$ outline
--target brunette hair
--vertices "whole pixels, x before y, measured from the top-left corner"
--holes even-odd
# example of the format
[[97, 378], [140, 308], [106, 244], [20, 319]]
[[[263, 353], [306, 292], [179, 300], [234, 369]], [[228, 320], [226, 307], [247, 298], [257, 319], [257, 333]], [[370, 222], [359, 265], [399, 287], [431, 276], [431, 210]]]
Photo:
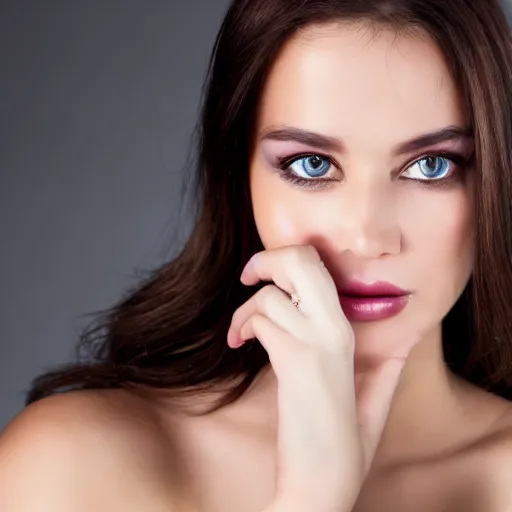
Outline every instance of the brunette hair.
[[178, 256], [151, 274], [110, 309], [100, 313], [81, 336], [77, 362], [35, 378], [25, 403], [68, 389], [139, 388], [161, 389], [178, 394], [225, 388], [214, 409], [238, 399], [269, 360], [260, 343], [250, 343], [235, 351], [227, 348], [226, 335], [233, 311], [252, 293], [239, 283], [240, 272], [251, 255], [263, 249], [254, 222], [248, 187], [248, 166], [253, 130], [261, 91], [270, 68], [283, 44], [303, 26], [340, 20], [368, 22], [371, 26], [398, 30], [416, 30], [431, 37], [443, 51], [461, 93], [475, 137], [475, 199], [476, 239], [474, 270], [468, 286], [443, 323], [443, 340], [446, 363], [459, 375], [496, 394], [512, 399], [512, 46], [509, 25], [498, 0], [235, 0], [230, 6], [217, 37], [210, 62], [202, 111], [197, 133], [196, 224]]

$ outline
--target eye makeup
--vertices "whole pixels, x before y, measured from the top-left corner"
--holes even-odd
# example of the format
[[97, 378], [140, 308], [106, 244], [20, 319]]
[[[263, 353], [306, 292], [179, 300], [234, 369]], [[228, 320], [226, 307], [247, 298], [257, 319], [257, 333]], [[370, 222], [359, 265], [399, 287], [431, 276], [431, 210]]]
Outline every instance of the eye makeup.
[[[445, 188], [456, 183], [463, 181], [466, 172], [471, 166], [474, 160], [474, 155], [468, 157], [461, 153], [443, 150], [433, 150], [412, 159], [399, 170], [393, 173], [399, 180], [406, 181], [428, 188]], [[340, 166], [332, 156], [316, 152], [300, 152], [282, 156], [275, 156], [270, 158], [270, 162], [273, 169], [278, 172], [281, 178], [295, 186], [310, 189], [324, 189], [342, 181], [343, 175]], [[405, 175], [409, 170], [429, 159], [441, 159], [447, 162], [452, 167], [447, 174], [440, 178], [431, 177], [413, 178]], [[324, 161], [330, 164], [329, 170], [321, 177], [316, 176], [306, 177], [298, 175], [291, 167], [298, 162], [313, 157]]]
[[[402, 180], [406, 180], [418, 186], [429, 188], [446, 188], [464, 182], [467, 172], [471, 167], [474, 161], [474, 153], [469, 158], [464, 154], [452, 151], [440, 150], [435, 151], [431, 151], [422, 156], [414, 158], [411, 162], [405, 165], [403, 171], [399, 172], [398, 178]], [[415, 166], [429, 159], [441, 159], [448, 162], [452, 168], [443, 176], [438, 178], [434, 177], [414, 178], [405, 176], [406, 172]]]
[[[264, 157], [272, 169], [278, 173], [281, 178], [296, 187], [308, 189], [321, 189], [330, 188], [345, 179], [344, 170], [332, 154], [342, 155], [348, 152], [347, 146], [342, 141], [332, 137], [296, 128], [285, 127], [280, 129], [265, 130], [259, 140]], [[419, 137], [390, 149], [395, 158], [417, 153], [397, 169], [389, 169], [393, 180], [428, 188], [440, 188], [463, 183], [468, 172], [474, 165], [474, 143], [471, 129], [451, 126]], [[440, 176], [434, 176], [429, 168], [426, 172], [420, 171], [431, 165], [433, 161], [447, 163], [451, 168]], [[321, 161], [328, 165], [328, 171], [319, 173], [317, 164]], [[309, 167], [310, 173], [305, 168]]]
[[[332, 157], [316, 153], [301, 153], [293, 155], [277, 158], [273, 166], [279, 173], [282, 179], [288, 181], [294, 185], [306, 188], [315, 189], [324, 188], [334, 183], [342, 181], [342, 176], [333, 176], [333, 170], [341, 173], [337, 164]], [[292, 165], [302, 160], [314, 157], [323, 160], [329, 164], [329, 169], [324, 176], [318, 177], [311, 176], [307, 178], [299, 175], [291, 169]]]

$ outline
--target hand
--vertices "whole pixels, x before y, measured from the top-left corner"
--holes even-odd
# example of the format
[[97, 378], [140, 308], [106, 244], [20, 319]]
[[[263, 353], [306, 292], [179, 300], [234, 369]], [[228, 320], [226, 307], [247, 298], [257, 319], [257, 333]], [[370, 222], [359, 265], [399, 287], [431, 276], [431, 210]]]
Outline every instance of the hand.
[[[228, 334], [228, 345], [235, 349], [249, 339], [257, 338], [266, 350], [278, 383], [278, 432], [276, 496], [270, 511], [338, 512], [352, 509], [369, 469], [386, 421], [391, 401], [407, 356], [413, 343], [396, 358], [389, 359], [365, 374], [358, 392], [357, 403], [354, 379], [354, 333], [341, 308], [336, 287], [316, 250], [310, 246], [293, 246], [258, 253], [250, 259], [241, 276], [242, 283], [251, 286], [261, 281], [274, 282], [261, 289], [235, 312]], [[297, 308], [291, 298], [301, 298]]]

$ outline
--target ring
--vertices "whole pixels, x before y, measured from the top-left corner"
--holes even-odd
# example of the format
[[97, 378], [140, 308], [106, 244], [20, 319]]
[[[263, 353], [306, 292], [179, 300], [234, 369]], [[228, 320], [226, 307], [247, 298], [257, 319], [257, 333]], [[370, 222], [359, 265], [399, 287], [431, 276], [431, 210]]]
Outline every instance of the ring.
[[291, 294], [291, 299], [292, 303], [296, 308], [301, 313], [300, 306], [301, 299], [294, 293]]

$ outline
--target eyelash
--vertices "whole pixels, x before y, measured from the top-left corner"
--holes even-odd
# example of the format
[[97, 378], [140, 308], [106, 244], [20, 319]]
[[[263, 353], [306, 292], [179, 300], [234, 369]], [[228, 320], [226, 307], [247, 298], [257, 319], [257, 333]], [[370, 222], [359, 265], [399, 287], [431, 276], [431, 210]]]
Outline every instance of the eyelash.
[[[336, 163], [330, 156], [318, 153], [301, 153], [285, 157], [278, 158], [276, 168], [282, 178], [295, 185], [305, 188], [315, 189], [324, 188], [333, 182], [338, 182], [342, 180], [335, 178], [303, 178], [294, 174], [289, 167], [298, 160], [305, 158], [317, 156], [329, 162], [330, 165], [340, 169]], [[446, 151], [436, 151], [416, 158], [404, 166], [404, 170], [427, 158], [445, 158], [454, 164], [456, 168], [448, 177], [439, 179], [426, 180], [421, 180], [410, 178], [404, 178], [405, 180], [414, 182], [421, 186], [429, 188], [444, 188], [460, 180], [462, 172], [471, 164], [472, 157], [468, 159], [460, 154]]]

